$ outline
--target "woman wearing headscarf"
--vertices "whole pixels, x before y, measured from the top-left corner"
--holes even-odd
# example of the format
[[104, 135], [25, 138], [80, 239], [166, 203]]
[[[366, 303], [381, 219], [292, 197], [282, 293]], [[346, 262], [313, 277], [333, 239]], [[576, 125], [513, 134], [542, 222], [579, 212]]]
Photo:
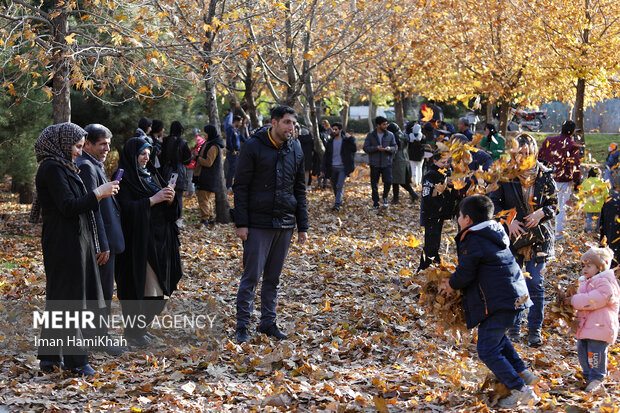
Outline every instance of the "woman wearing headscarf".
[[165, 182], [169, 182], [173, 172], [178, 175], [174, 189], [176, 193], [176, 204], [179, 210], [178, 224], [181, 228], [183, 224], [181, 217], [182, 213], [183, 192], [187, 189], [187, 170], [185, 166], [191, 162], [192, 158], [191, 151], [185, 139], [183, 139], [184, 127], [179, 121], [173, 121], [170, 126], [170, 134], [163, 139], [162, 150], [160, 157], [161, 166], [160, 170]]
[[420, 197], [414, 191], [411, 185], [412, 172], [408, 152], [409, 139], [406, 138], [399, 126], [394, 122], [389, 122], [387, 130], [394, 134], [398, 148], [397, 152], [394, 156], [392, 168], [393, 170], [392, 175], [393, 194], [392, 204], [399, 204], [399, 187], [402, 186], [409, 194], [411, 202], [415, 201]]
[[215, 194], [220, 187], [221, 179], [221, 159], [222, 151], [225, 146], [223, 140], [219, 135], [215, 126], [211, 125], [205, 125], [204, 130], [207, 136], [207, 139], [200, 149], [199, 153], [196, 159], [196, 165], [193, 178], [195, 183], [198, 202], [201, 213], [201, 223], [205, 226], [213, 226], [215, 222], [213, 199]]
[[[79, 311], [94, 307], [98, 310], [105, 307], [96, 256], [100, 252], [93, 211], [97, 210], [101, 199], [114, 195], [119, 191], [118, 181], [109, 182], [88, 193], [79, 175], [79, 170], [74, 161], [81, 154], [87, 132], [76, 124], [62, 123], [45, 128], [33, 146], [39, 166], [36, 177], [36, 185], [38, 197], [36, 208], [40, 207], [43, 219], [42, 238], [42, 247], [46, 279], [46, 310]], [[83, 331], [79, 327], [70, 329], [42, 329], [38, 355], [42, 372], [50, 372], [59, 366], [83, 375], [94, 375], [94, 371], [88, 362], [88, 355], [82, 346], [70, 345], [69, 337], [83, 339]], [[54, 339], [60, 339], [56, 345], [51, 345]]]
[[[529, 294], [533, 304], [528, 313], [528, 344], [532, 347], [539, 347], [542, 343], [541, 331], [544, 318], [544, 294], [543, 275], [547, 260], [554, 258], [554, 231], [551, 221], [554, 217], [557, 203], [556, 186], [553, 176], [553, 171], [537, 161], [538, 147], [535, 139], [527, 134], [521, 134], [516, 139], [515, 147], [511, 151], [511, 159], [504, 174], [507, 180], [498, 182], [499, 188], [489, 195], [495, 204], [495, 214], [515, 209], [516, 214], [513, 218], [510, 213], [504, 213], [511, 242], [511, 249], [517, 261], [529, 275], [526, 279]], [[509, 336], [512, 341], [520, 341], [520, 324], [509, 330]]]
[[119, 160], [119, 168], [125, 170], [120, 186], [121, 190], [117, 199], [121, 206], [121, 223], [126, 245], [125, 251], [118, 256], [115, 274], [118, 295], [125, 316], [136, 317], [144, 321], [133, 326], [125, 326], [125, 336], [129, 345], [136, 347], [143, 347], [149, 344], [149, 338], [153, 338], [146, 328], [163, 309], [167, 298], [175, 291], [182, 274], [179, 246], [178, 231], [175, 221], [179, 218], [178, 207], [174, 189], [167, 186], [149, 159], [151, 145], [141, 138], [130, 138], [125, 145]]

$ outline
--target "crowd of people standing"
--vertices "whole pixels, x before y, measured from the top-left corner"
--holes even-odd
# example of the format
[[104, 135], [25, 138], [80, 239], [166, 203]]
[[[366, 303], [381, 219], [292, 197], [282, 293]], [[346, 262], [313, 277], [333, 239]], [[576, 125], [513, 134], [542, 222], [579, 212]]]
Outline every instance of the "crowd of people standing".
[[[299, 126], [294, 108], [279, 106], [272, 109], [269, 124], [250, 132], [247, 121], [232, 111], [224, 119], [225, 141], [212, 124], [204, 127], [205, 136], [191, 149], [184, 137], [185, 127], [175, 120], [166, 135], [163, 122], [142, 117], [134, 136], [125, 142], [113, 180], [108, 182], [103, 166], [110, 148], [112, 133], [104, 125], [92, 124], [83, 128], [68, 122], [46, 128], [34, 145], [39, 165], [36, 181], [39, 204], [43, 218], [42, 240], [49, 309], [66, 300], [77, 308], [109, 313], [115, 282], [124, 314], [145, 316], [146, 326], [124, 328], [128, 347], [146, 347], [154, 337], [146, 327], [162, 311], [183, 275], [179, 245], [184, 192], [195, 185], [202, 226], [214, 227], [214, 195], [222, 186], [233, 191], [236, 234], [243, 242], [243, 272], [237, 293], [236, 341], [250, 342], [249, 328], [256, 287], [262, 276], [260, 333], [280, 339], [288, 337], [277, 325], [277, 295], [281, 272], [295, 228], [301, 245], [306, 241], [309, 228], [306, 195], [314, 175], [320, 178], [319, 187], [329, 180], [334, 194], [333, 212], [339, 213], [344, 207], [344, 184], [356, 167], [357, 141], [339, 122], [321, 125], [320, 136], [314, 138], [308, 129]], [[523, 310], [527, 307], [527, 343], [532, 347], [542, 346], [545, 296], [544, 275], [547, 264], [554, 256], [554, 244], [563, 238], [570, 196], [574, 190], [583, 192], [588, 201], [587, 230], [605, 234], [612, 250], [596, 251], [582, 260], [587, 264], [595, 263], [595, 271], [586, 280], [606, 271], [618, 260], [618, 192], [607, 187], [620, 188], [620, 178], [614, 173], [610, 186], [593, 167], [582, 185], [579, 147], [572, 138], [576, 124], [566, 120], [559, 136], [547, 138], [540, 147], [532, 136], [523, 133], [508, 142], [492, 124], [486, 124], [481, 139], [476, 139], [467, 118], [461, 118], [453, 133], [440, 115], [426, 122], [409, 121], [403, 129], [379, 115], [363, 143], [370, 170], [372, 210], [379, 213], [390, 204], [398, 204], [401, 186], [407, 192], [412, 203], [420, 202], [420, 224], [424, 229], [424, 246], [418, 271], [441, 262], [440, 251], [444, 221], [456, 218], [461, 230], [457, 245], [462, 244], [468, 229], [490, 241], [514, 287], [513, 312], [503, 318], [497, 327], [512, 343], [521, 341]], [[86, 349], [73, 346], [40, 346], [39, 355], [42, 371], [64, 368], [84, 375], [93, 375]], [[513, 359], [514, 374], [497, 373], [497, 357], [504, 357], [512, 346], [502, 339], [503, 356], [479, 343], [482, 359], [500, 379], [506, 377], [516, 399], [534, 397], [527, 387], [535, 378]], [[481, 186], [478, 174], [501, 166], [503, 175], [486, 197], [467, 201]], [[601, 335], [581, 334], [580, 351], [596, 351], [605, 359], [607, 346], [600, 343]], [[472, 266], [449, 281], [445, 289], [467, 288], [479, 272]], [[93, 332], [43, 329], [41, 337], [51, 338], [63, 334], [87, 335]], [[587, 320], [590, 309], [577, 294], [571, 302]], [[127, 346], [107, 345], [97, 349], [115, 356], [127, 351]], [[597, 364], [588, 380], [601, 382], [606, 370]], [[617, 285], [605, 284], [617, 313]], [[467, 325], [489, 328], [486, 316]], [[471, 254], [459, 248], [459, 269]], [[617, 334], [617, 324], [602, 342], [610, 344]], [[60, 238], [68, 240], [70, 251], [52, 241]], [[485, 329], [481, 340], [500, 339]], [[379, 193], [379, 178], [384, 184]], [[224, 159], [227, 166], [222, 177]], [[506, 303], [497, 307], [506, 310]]]

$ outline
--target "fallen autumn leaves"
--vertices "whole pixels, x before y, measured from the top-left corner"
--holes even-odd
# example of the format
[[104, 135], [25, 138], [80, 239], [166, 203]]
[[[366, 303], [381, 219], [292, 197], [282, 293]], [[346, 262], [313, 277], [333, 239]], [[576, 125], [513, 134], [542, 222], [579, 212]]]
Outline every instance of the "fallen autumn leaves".
[[[61, 373], [41, 375], [33, 347], [22, 353], [10, 352], [4, 343], [0, 352], [0, 409], [23, 411], [283, 411], [492, 411], [501, 391], [485, 380], [489, 373], [476, 356], [474, 335], [447, 330], [445, 325], [427, 314], [419, 299], [425, 279], [414, 274], [418, 264], [423, 233], [418, 224], [419, 206], [403, 203], [372, 214], [367, 169], [361, 166], [345, 187], [345, 207], [341, 213], [328, 212], [333, 202], [332, 192], [312, 190], [308, 195], [311, 227], [306, 246], [293, 245], [283, 271], [279, 298], [279, 323], [292, 338], [279, 343], [253, 332], [252, 343], [240, 346], [231, 340], [235, 323], [235, 296], [240, 274], [242, 248], [231, 226], [216, 226], [215, 230], [198, 229], [195, 200], [187, 202], [186, 227], [182, 231], [182, 254], [185, 276], [172, 300], [191, 305], [192, 300], [213, 300], [220, 313], [224, 335], [221, 340], [193, 347], [179, 343], [169, 331], [156, 331], [159, 343], [150, 349], [114, 358], [96, 353], [91, 364], [100, 372], [95, 379], [86, 380]], [[610, 351], [607, 387], [609, 397], [580, 392], [575, 342], [564, 321], [548, 316], [545, 325], [545, 346], [535, 350], [519, 343], [517, 350], [543, 379], [538, 389], [543, 399], [535, 409], [554, 411], [618, 410], [620, 370], [618, 344]], [[39, 245], [40, 227], [26, 223], [26, 207], [16, 205], [3, 186], [0, 231], [0, 293], [5, 300], [44, 296], [45, 279]], [[557, 283], [563, 290], [576, 280], [577, 257], [591, 239], [581, 234], [582, 220], [573, 220], [568, 238], [557, 246], [559, 261], [551, 264], [547, 272], [547, 292], [554, 295]], [[454, 262], [455, 223], [447, 223], [441, 251], [446, 262]], [[11, 339], [2, 328], [0, 335], [3, 343]]]

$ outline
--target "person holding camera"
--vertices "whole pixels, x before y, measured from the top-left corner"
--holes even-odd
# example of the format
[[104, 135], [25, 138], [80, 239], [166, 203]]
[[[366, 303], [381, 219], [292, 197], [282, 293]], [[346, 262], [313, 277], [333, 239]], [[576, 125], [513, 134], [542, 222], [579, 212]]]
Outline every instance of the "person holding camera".
[[119, 167], [125, 171], [120, 185], [121, 189], [118, 199], [121, 206], [121, 221], [126, 247], [124, 252], [118, 256], [115, 272], [118, 296], [125, 316], [142, 316], [143, 322], [125, 328], [125, 336], [129, 345], [135, 347], [145, 347], [153, 336], [146, 328], [165, 306], [167, 298], [176, 290], [178, 282], [183, 275], [179, 250], [180, 246], [176, 221], [179, 217], [178, 199], [175, 195], [174, 184], [165, 182], [149, 160], [151, 145], [141, 138], [132, 138], [127, 141], [120, 156]]

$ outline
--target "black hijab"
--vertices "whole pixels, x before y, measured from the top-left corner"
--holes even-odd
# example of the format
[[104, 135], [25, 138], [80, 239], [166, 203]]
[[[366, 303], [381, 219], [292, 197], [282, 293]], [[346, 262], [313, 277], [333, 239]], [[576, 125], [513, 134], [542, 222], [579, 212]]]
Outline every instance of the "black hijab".
[[148, 161], [145, 169], [140, 168], [138, 162], [138, 157], [143, 150], [152, 146], [142, 138], [134, 137], [127, 141], [120, 156], [119, 163], [119, 169], [124, 169], [124, 175], [120, 184], [128, 190], [138, 198], [143, 198], [150, 197], [162, 189], [162, 184], [163, 180], [150, 160]]
[[209, 124], [204, 127], [204, 131], [207, 135], [206, 143], [213, 143], [223, 148], [224, 144], [223, 140], [220, 136], [217, 129], [214, 125]]

